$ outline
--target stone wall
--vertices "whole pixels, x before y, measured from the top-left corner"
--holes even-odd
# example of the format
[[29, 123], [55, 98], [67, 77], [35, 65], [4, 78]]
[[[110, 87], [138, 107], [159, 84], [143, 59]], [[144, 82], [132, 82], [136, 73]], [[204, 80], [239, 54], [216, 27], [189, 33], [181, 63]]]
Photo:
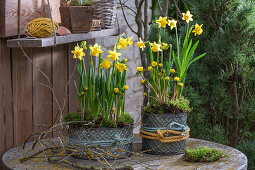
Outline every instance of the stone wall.
[[[125, 35], [128, 37], [133, 36], [133, 42], [134, 42], [132, 46], [128, 46], [125, 51], [121, 49], [122, 57], [124, 57], [128, 59], [127, 66], [128, 64], [127, 80], [127, 84], [129, 87], [129, 89], [126, 94], [126, 100], [125, 111], [131, 114], [132, 116], [135, 120], [135, 127], [139, 125], [141, 112], [141, 107], [143, 100], [143, 88], [140, 82], [141, 78], [136, 76], [136, 67], [141, 65], [141, 60], [139, 50], [136, 45], [136, 43], [138, 40], [137, 36], [128, 28], [123, 16], [120, 6], [119, 5], [117, 11], [118, 21], [120, 26], [126, 26], [127, 28]], [[110, 37], [100, 38], [96, 39], [96, 43], [100, 44], [102, 47], [104, 52], [105, 51], [112, 50], [114, 45], [117, 41], [119, 37], [112, 37], [114, 36]], [[135, 18], [131, 11], [127, 10], [125, 10], [126, 16], [129, 23], [131, 27], [136, 31], [136, 27]], [[135, 0], [128, 0], [126, 4], [126, 5], [135, 10], [136, 9], [135, 4]], [[138, 133], [138, 128], [136, 128], [135, 128], [134, 133]], [[105, 52], [104, 57], [108, 54], [106, 53]], [[116, 1], [119, 2], [118, 0]]]

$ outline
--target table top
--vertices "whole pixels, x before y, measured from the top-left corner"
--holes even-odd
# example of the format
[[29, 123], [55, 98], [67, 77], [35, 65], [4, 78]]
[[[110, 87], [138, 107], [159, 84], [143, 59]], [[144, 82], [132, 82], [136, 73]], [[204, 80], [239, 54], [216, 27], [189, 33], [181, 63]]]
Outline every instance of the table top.
[[[186, 143], [189, 148], [195, 148], [199, 146], [207, 146], [213, 148], [222, 149], [230, 157], [224, 158], [216, 162], [206, 163], [195, 163], [185, 162], [182, 158], [182, 154], [170, 156], [152, 155], [144, 153], [141, 153], [141, 138], [136, 136], [133, 146], [134, 151], [140, 153], [138, 157], [132, 156], [128, 158], [124, 159], [116, 160], [110, 160], [108, 161], [111, 166], [110, 168], [114, 169], [128, 165], [132, 167], [137, 170], [150, 169], [156, 170], [154, 169], [183, 169], [187, 170], [192, 169], [224, 169], [247, 170], [247, 159], [245, 155], [236, 149], [220, 144], [198, 139], [188, 138]], [[37, 146], [31, 151], [32, 142], [29, 142], [23, 151], [22, 146], [17, 146], [12, 148], [5, 153], [2, 158], [2, 161], [5, 169], [56, 169], [76, 169], [69, 165], [59, 162], [54, 164], [47, 162], [43, 154], [40, 154], [35, 157], [30, 159], [24, 163], [20, 163], [19, 159], [32, 154], [42, 149], [41, 146]], [[71, 157], [65, 158], [65, 159], [72, 163], [77, 164], [88, 167], [88, 168], [93, 167], [100, 168], [105, 166], [99, 162], [95, 160], [85, 160]], [[53, 141], [57, 139], [46, 139], [45, 143]]]

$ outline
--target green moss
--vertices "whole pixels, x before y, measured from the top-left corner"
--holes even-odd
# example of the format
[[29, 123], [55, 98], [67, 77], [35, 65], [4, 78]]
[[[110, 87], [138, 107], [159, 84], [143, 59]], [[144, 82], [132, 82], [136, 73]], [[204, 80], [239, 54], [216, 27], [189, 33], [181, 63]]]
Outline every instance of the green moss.
[[226, 156], [222, 150], [221, 150], [210, 148], [206, 146], [202, 146], [195, 149], [190, 149], [186, 148], [186, 149], [183, 156], [184, 160], [190, 162], [210, 162], [217, 161], [222, 158]]
[[186, 99], [182, 97], [174, 101], [171, 100], [169, 103], [157, 104], [149, 104], [145, 107], [143, 109], [143, 113], [145, 114], [149, 113], [150, 114], [157, 114], [170, 113], [174, 113], [176, 114], [184, 112], [189, 112], [193, 109], [190, 108], [190, 104], [189, 100]]
[[125, 112], [126, 113], [122, 113], [119, 117], [118, 121], [120, 122], [118, 123], [122, 123], [130, 125], [133, 124], [134, 121], [130, 114]]
[[64, 121], [67, 122], [77, 121], [81, 121], [81, 114], [77, 112], [73, 112], [66, 114], [64, 117]]

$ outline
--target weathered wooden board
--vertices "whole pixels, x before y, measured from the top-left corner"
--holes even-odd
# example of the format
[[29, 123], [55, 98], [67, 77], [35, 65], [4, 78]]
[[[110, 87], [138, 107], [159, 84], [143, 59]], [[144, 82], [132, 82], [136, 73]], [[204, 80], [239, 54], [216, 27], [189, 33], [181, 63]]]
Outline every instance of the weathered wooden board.
[[[18, 3], [19, 0], [1, 0], [0, 13], [1, 22], [0, 29], [0, 37], [7, 37], [14, 36], [18, 35], [18, 10], [19, 12]], [[49, 17], [49, 7], [47, 1], [48, 0], [20, 0], [20, 20], [21, 25], [20, 26], [20, 30], [24, 33], [23, 31], [27, 23], [36, 18], [43, 17]], [[52, 11], [53, 19], [58, 22], [61, 22], [59, 10], [60, 2], [60, 0], [50, 0], [50, 4], [53, 10]]]
[[[33, 132], [33, 123], [32, 102], [33, 98], [32, 83], [32, 65], [29, 61], [24, 55], [21, 49], [12, 49], [12, 70], [13, 92], [13, 109], [14, 121], [13, 119], [14, 125], [14, 143], [15, 145], [23, 143], [27, 137], [29, 137]], [[25, 51], [29, 57], [32, 57], [32, 50], [30, 49], [25, 49]]]
[[[53, 86], [53, 90], [56, 98], [61, 108], [64, 106], [64, 108], [63, 117], [68, 111], [68, 87], [65, 85], [67, 85], [68, 77], [68, 58], [67, 45], [62, 45], [54, 48], [52, 48], [52, 64]], [[53, 121], [57, 118], [58, 121], [60, 117], [59, 109], [57, 104], [54, 98], [53, 99], [53, 105], [54, 103], [53, 112]], [[66, 97], [65, 103], [64, 105], [64, 100]]]
[[[0, 77], [1, 81], [0, 86], [0, 156], [9, 148], [13, 145], [13, 123], [12, 104], [12, 93], [11, 72], [11, 66], [10, 49], [6, 48], [6, 41], [4, 40], [0, 40]], [[0, 160], [0, 165], [1, 165], [1, 161]], [[1, 166], [0, 167], [1, 170]]]
[[[56, 41], [56, 45], [65, 44], [73, 42], [76, 42], [90, 39], [94, 39], [96, 38], [109, 36], [121, 34], [126, 31], [126, 28], [124, 27], [117, 28], [116, 26], [116, 28], [108, 29], [103, 29], [100, 31], [91, 31], [87, 33], [79, 34], [74, 34], [62, 36], [57, 36]], [[27, 38], [15, 39], [11, 39], [7, 41], [7, 46], [10, 47], [19, 47], [19, 42], [22, 47], [45, 47], [54, 46], [54, 38], [52, 35], [51, 37], [43, 38]]]
[[[34, 128], [34, 132], [40, 132], [47, 129], [48, 127], [52, 125], [52, 110], [53, 106], [52, 93], [48, 87], [44, 86], [45, 85], [49, 85], [49, 84], [46, 78], [34, 67], [33, 68], [33, 114]], [[52, 83], [52, 61], [51, 48], [36, 48], [34, 49], [33, 50], [33, 61], [36, 66], [47, 76]]]

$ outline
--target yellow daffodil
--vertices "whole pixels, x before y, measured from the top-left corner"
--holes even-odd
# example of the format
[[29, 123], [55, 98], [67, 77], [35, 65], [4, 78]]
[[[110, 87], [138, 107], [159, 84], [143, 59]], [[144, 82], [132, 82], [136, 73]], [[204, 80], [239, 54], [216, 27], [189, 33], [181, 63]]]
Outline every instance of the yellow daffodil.
[[127, 37], [127, 42], [130, 47], [133, 43], [132, 38], [134, 37], [132, 36], [128, 38]]
[[83, 48], [78, 47], [80, 46], [75, 46], [75, 49], [72, 51], [71, 51], [73, 54], [73, 58], [77, 58], [81, 60], [84, 58], [82, 57], [86, 55], [85, 54], [83, 51]]
[[118, 70], [120, 63], [118, 61], [116, 64], [115, 62], [114, 68], [117, 68]]
[[172, 20], [168, 20], [168, 24], [171, 28], [171, 30], [174, 28], [176, 28], [177, 21], [173, 19]]
[[119, 63], [119, 64], [118, 68], [117, 68], [119, 72], [124, 72], [122, 71], [127, 70], [127, 66], [125, 64]]
[[84, 94], [84, 92], [81, 92], [81, 96], [85, 95]]
[[85, 50], [87, 50], [87, 45], [86, 47], [87, 42], [86, 41], [82, 41], [80, 45], [80, 47], [84, 49]]
[[157, 25], [158, 23], [158, 28], [160, 28], [162, 26], [164, 29], [168, 23], [167, 18], [168, 17], [163, 17], [162, 19], [161, 15], [158, 20], [156, 20]]
[[116, 109], [113, 107], [112, 106], [111, 111], [114, 111]]
[[147, 96], [147, 94], [148, 93], [144, 92], [144, 96]]
[[170, 80], [170, 77], [166, 76], [168, 77], [165, 77], [165, 80], [168, 81]]
[[137, 67], [137, 71], [140, 72], [144, 71], [143, 70], [143, 67]]
[[142, 81], [141, 79], [141, 84], [145, 84], [146, 82], [147, 81], [143, 79]]
[[179, 86], [182, 87], [183, 87], [183, 83], [179, 83]]
[[122, 60], [126, 63], [128, 60], [129, 59], [124, 59]]
[[193, 16], [190, 12], [190, 11], [185, 12], [187, 13], [182, 13], [183, 17], [182, 19], [186, 21], [188, 23], [190, 22], [188, 21], [193, 21], [192, 16]]
[[127, 40], [128, 39], [125, 39], [121, 37], [120, 36], [119, 42], [115, 45], [117, 45], [117, 49], [123, 48], [121, 49], [125, 50], [126, 46], [129, 44]]
[[200, 26], [197, 24], [195, 24], [195, 28], [192, 32], [196, 35], [194, 36], [199, 35], [201, 35], [203, 31], [202, 27], [203, 25], [202, 23]]
[[175, 69], [170, 69], [170, 73], [173, 73], [171, 74], [175, 73]]
[[100, 65], [100, 69], [104, 68], [103, 67], [107, 69], [111, 68], [110, 67], [110, 63], [111, 64], [113, 63], [109, 61], [109, 58], [105, 59]]
[[123, 88], [126, 92], [129, 88], [129, 86], [125, 85], [124, 84]]
[[161, 77], [162, 76], [162, 72], [160, 72], [157, 74]]
[[157, 62], [153, 61], [152, 64], [153, 67], [156, 67], [157, 66]]
[[150, 65], [148, 68], [148, 71], [152, 71], [153, 69]]
[[164, 66], [162, 65], [164, 64], [160, 63], [157, 65], [161, 68]]
[[86, 87], [85, 90], [86, 91], [89, 89]]
[[180, 80], [180, 78], [178, 77], [174, 77], [174, 81], [179, 82]]
[[137, 43], [137, 47], [142, 49], [143, 52], [144, 48], [146, 48], [145, 44], [144, 43], [141, 39], [140, 37], [139, 40]]
[[151, 43], [152, 48], [151, 46], [151, 48], [153, 52], [162, 51], [160, 48], [160, 44], [158, 44], [155, 42], [153, 43]]
[[111, 60], [115, 61], [115, 60], [120, 58], [118, 57], [122, 54], [121, 53], [117, 53], [115, 49], [114, 51], [108, 51], [109, 53], [110, 54], [106, 57], [111, 58]]
[[91, 54], [94, 56], [98, 57], [99, 55], [99, 53], [103, 53], [103, 51], [102, 51], [100, 46], [98, 46], [97, 42], [94, 46], [90, 47], [89, 47], [91, 51]]
[[164, 43], [162, 43], [162, 48], [161, 46], [162, 50], [167, 50], [168, 48], [168, 44]]
[[118, 88], [114, 88], [114, 93], [117, 93], [115, 94], [119, 93], [119, 89]]

